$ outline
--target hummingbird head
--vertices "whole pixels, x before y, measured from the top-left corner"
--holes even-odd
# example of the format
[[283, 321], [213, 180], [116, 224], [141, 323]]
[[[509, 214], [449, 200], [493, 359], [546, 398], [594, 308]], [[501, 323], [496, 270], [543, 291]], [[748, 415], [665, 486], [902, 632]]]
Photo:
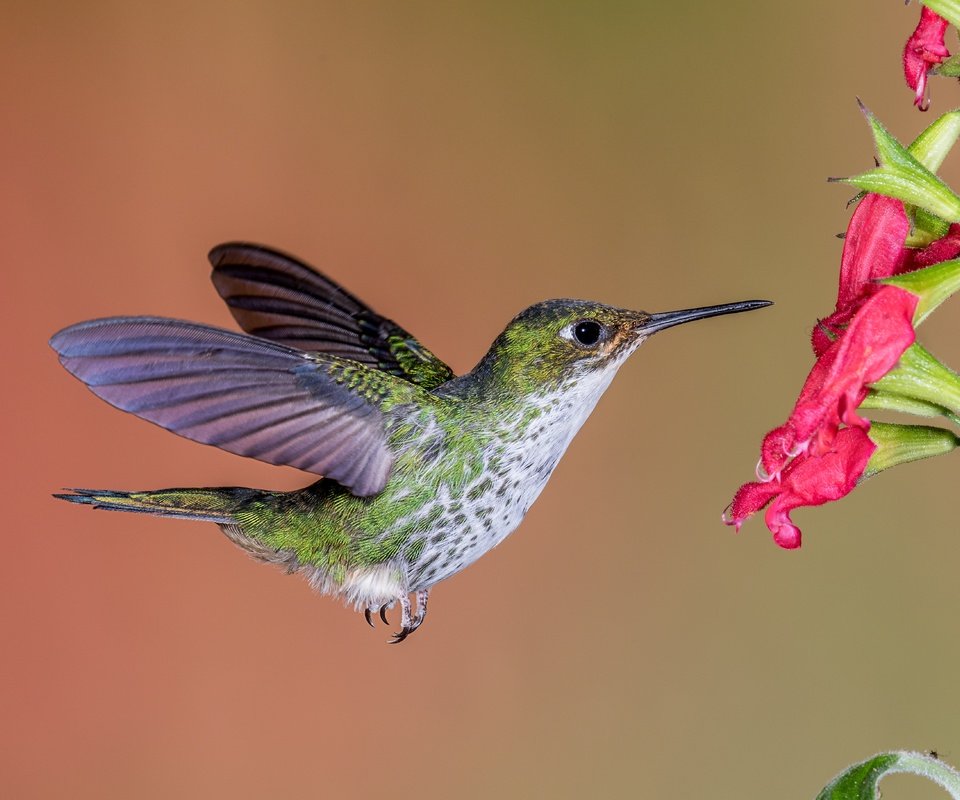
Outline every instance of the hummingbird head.
[[651, 335], [666, 328], [707, 317], [752, 310], [769, 305], [769, 301], [750, 301], [661, 313], [625, 310], [590, 301], [570, 300], [549, 300], [531, 306], [515, 317], [494, 343], [473, 374], [488, 373], [494, 384], [523, 394], [559, 388], [591, 377], [600, 381], [604, 389], [621, 364]]

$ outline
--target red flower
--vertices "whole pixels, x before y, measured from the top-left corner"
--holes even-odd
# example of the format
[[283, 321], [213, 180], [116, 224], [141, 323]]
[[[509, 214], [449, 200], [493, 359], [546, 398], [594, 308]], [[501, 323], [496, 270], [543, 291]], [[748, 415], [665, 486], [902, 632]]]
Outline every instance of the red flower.
[[867, 435], [871, 423], [856, 413], [870, 386], [892, 370], [916, 337], [912, 321], [920, 298], [899, 287], [883, 284], [876, 281], [960, 256], [960, 225], [952, 224], [945, 235], [919, 251], [904, 246], [911, 226], [901, 201], [868, 193], [853, 214], [845, 237], [836, 310], [813, 329], [812, 342], [817, 360], [807, 378], [789, 419], [764, 437], [757, 471], [759, 480], [742, 485], [736, 494], [724, 521], [739, 528], [746, 518], [767, 506], [766, 523], [780, 547], [793, 548], [800, 546], [800, 532], [790, 519], [789, 513], [798, 506], [818, 505], [846, 496], [860, 479], [876, 447]]
[[912, 323], [919, 297], [902, 289], [877, 283], [878, 279], [919, 267], [928, 258], [953, 257], [960, 248], [960, 229], [922, 251], [910, 251], [904, 244], [911, 227], [902, 202], [881, 195], [867, 194], [853, 214], [845, 238], [836, 311], [816, 326], [811, 337], [817, 358], [788, 420], [765, 436], [757, 471], [760, 481], [745, 484], [736, 492], [727, 522], [739, 528], [747, 517], [770, 504], [765, 519], [779, 546], [793, 548], [800, 546], [800, 530], [790, 521], [789, 512], [803, 505], [817, 505], [843, 497], [854, 488], [875, 448], [867, 435], [870, 423], [855, 412], [872, 384], [891, 370], [916, 337]]
[[841, 261], [840, 280], [836, 310], [828, 317], [820, 321], [812, 333], [812, 346], [817, 357], [823, 354], [842, 329], [848, 324], [867, 296], [880, 287], [874, 281], [906, 271], [910, 251], [904, 245], [910, 226], [901, 201], [876, 194], [866, 194], [852, 216], [846, 233]]
[[915, 30], [906, 43], [903, 54], [903, 65], [906, 82], [915, 92], [914, 104], [924, 111], [929, 107], [929, 101], [925, 100], [927, 76], [930, 68], [949, 58], [950, 54], [943, 41], [948, 21], [926, 7], [922, 7], [920, 20]]
[[840, 499], [852, 490], [863, 473], [876, 446], [859, 426], [838, 431], [829, 451], [818, 457], [808, 452], [797, 456], [784, 468], [779, 481], [751, 482], [740, 487], [731, 505], [729, 522], [738, 528], [746, 518], [770, 504], [765, 515], [765, 521], [778, 545], [787, 549], [798, 548], [801, 543], [801, 532], [790, 518], [790, 512], [800, 506], [813, 506]]
[[790, 459], [808, 451], [817, 456], [829, 452], [841, 423], [868, 431], [870, 423], [857, 415], [856, 409], [866, 396], [867, 385], [878, 380], [895, 366], [903, 352], [913, 343], [915, 336], [912, 321], [918, 299], [916, 295], [893, 286], [880, 286], [860, 307], [845, 330], [821, 354], [806, 380], [794, 409], [786, 423], [770, 432], [765, 438], [761, 450], [762, 480], [777, 480]]
[[919, 251], [910, 251], [909, 266], [901, 271], [911, 271], [956, 258], [960, 253], [960, 224], [953, 223], [945, 235]]

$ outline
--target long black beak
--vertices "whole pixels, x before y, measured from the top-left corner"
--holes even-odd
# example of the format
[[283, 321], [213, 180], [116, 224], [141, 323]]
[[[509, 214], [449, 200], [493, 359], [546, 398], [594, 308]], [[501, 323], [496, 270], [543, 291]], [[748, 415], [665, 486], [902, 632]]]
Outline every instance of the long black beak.
[[650, 335], [658, 331], [681, 324], [709, 317], [750, 311], [772, 305], [772, 301], [758, 300], [752, 300], [720, 305], [651, 314], [638, 327], [637, 331], [645, 336]]

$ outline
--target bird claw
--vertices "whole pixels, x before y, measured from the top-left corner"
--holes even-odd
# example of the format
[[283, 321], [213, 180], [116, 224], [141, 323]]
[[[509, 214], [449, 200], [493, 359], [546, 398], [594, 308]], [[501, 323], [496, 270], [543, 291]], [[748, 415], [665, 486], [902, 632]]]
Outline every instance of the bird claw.
[[[406, 595], [401, 595], [397, 600], [401, 608], [401, 627], [387, 643], [397, 644], [403, 641], [412, 633], [419, 628], [425, 617], [427, 600], [429, 595], [429, 590], [418, 590], [416, 594], [417, 603], [416, 614], [412, 613], [410, 598]], [[375, 628], [375, 622], [373, 615], [375, 610], [385, 625], [390, 625], [387, 615], [387, 611], [394, 603], [390, 602], [377, 607], [368, 605], [364, 610], [364, 617], [368, 625]]]
[[411, 633], [417, 628], [413, 627], [406, 627], [406, 626], [394, 634], [392, 639], [387, 643], [396, 644], [403, 642], [408, 636]]
[[384, 624], [389, 625], [389, 621], [386, 615], [388, 609], [391, 604], [385, 604], [377, 608], [370, 606], [365, 608], [363, 613], [366, 622], [371, 628], [375, 628], [375, 621], [373, 618], [373, 613], [376, 610], [380, 618]]

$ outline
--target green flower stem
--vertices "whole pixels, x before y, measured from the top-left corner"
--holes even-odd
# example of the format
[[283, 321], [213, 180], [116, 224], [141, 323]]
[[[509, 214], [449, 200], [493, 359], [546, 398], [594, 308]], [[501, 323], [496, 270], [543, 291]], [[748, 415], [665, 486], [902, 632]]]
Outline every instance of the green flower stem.
[[937, 359], [918, 343], [914, 343], [903, 354], [898, 365], [872, 386], [883, 392], [916, 399], [935, 405], [943, 406], [953, 414], [960, 415], [960, 377]]
[[877, 800], [880, 795], [878, 785], [881, 779], [889, 774], [902, 773], [914, 774], [927, 778], [945, 789], [954, 800], [960, 800], [960, 773], [933, 756], [914, 752], [896, 751], [876, 755], [863, 762], [853, 765], [832, 780], [817, 796], [817, 800]]

